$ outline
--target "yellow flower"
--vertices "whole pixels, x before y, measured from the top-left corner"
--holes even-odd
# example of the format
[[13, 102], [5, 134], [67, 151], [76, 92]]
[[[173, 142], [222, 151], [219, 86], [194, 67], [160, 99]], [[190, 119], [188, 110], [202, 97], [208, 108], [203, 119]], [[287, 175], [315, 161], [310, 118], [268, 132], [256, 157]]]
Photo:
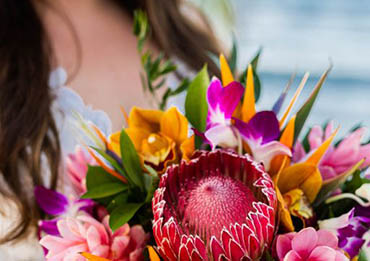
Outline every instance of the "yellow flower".
[[[128, 120], [128, 128], [125, 130], [132, 141], [143, 162], [149, 165], [161, 173], [165, 170], [168, 165], [179, 161], [183, 155], [185, 160], [194, 152], [194, 139], [188, 138], [188, 120], [174, 107], [173, 107], [164, 112], [159, 110], [147, 110], [135, 107], [131, 111]], [[109, 138], [109, 147], [119, 155], [121, 155], [120, 146], [120, 132], [112, 134]]]

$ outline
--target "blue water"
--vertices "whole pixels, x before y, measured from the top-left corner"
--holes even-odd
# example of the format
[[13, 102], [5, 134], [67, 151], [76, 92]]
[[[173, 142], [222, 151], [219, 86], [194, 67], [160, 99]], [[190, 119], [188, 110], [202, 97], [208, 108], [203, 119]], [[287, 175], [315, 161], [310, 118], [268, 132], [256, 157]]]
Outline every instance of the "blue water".
[[[292, 72], [296, 71], [299, 79], [307, 70], [312, 74], [300, 98], [301, 102], [307, 97], [318, 79], [329, 63], [329, 58], [333, 61], [334, 67], [322, 90], [309, 120], [309, 124], [320, 124], [332, 118], [340, 126], [343, 134], [353, 126], [360, 122], [370, 127], [370, 1], [360, 0], [353, 1], [339, 0], [282, 1], [270, 0], [232, 0], [236, 13], [236, 32], [240, 50], [239, 56], [241, 65], [246, 64], [261, 45], [263, 49], [259, 70], [264, 89], [259, 107], [263, 109], [269, 109], [287, 83]], [[292, 88], [290, 95], [292, 95], [300, 80], [297, 79]]]

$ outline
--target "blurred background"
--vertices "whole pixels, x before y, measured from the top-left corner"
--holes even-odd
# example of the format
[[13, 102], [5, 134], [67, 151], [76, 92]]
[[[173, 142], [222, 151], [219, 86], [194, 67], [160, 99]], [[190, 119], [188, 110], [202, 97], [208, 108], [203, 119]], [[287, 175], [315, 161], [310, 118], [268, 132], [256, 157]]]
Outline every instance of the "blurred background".
[[239, 46], [240, 65], [245, 65], [262, 45], [263, 49], [259, 70], [263, 88], [262, 96], [259, 106], [264, 109], [269, 109], [288, 81], [292, 72], [296, 71], [298, 76], [292, 89], [297, 88], [300, 79], [305, 71], [309, 71], [311, 75], [300, 100], [308, 96], [318, 79], [329, 63], [329, 57], [333, 62], [334, 66], [332, 71], [325, 83], [309, 120], [309, 124], [319, 124], [333, 118], [342, 128], [342, 134], [354, 125], [361, 122], [365, 125], [370, 127], [370, 1], [360, 0], [355, 1], [339, 0], [324, 1], [320, 0], [301, 1], [289, 0], [280, 1], [272, 0], [231, 0], [236, 14], [236, 33]]
[[353, 1], [343, 0], [313, 0], [307, 1], [285, 0], [280, 1], [272, 0], [230, 0], [235, 13], [235, 28], [239, 50], [239, 68], [244, 68], [261, 46], [263, 50], [259, 66], [259, 72], [263, 88], [261, 99], [259, 105], [259, 109], [270, 109], [280, 93], [287, 83], [292, 73], [297, 72], [295, 83], [291, 86], [290, 98], [306, 70], [311, 73], [310, 77], [300, 98], [301, 102], [307, 97], [320, 76], [329, 65], [329, 58], [333, 61], [334, 67], [323, 87], [309, 119], [308, 125], [321, 124], [330, 119], [341, 125], [341, 134], [344, 134], [355, 125], [362, 123], [370, 128], [370, 1], [362, 0]]

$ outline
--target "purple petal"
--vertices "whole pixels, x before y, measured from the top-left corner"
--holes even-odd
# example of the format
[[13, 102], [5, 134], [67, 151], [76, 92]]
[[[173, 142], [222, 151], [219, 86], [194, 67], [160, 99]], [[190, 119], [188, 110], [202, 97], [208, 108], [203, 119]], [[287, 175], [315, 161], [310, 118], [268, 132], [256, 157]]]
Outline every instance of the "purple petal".
[[345, 251], [349, 254], [351, 258], [354, 258], [359, 252], [365, 241], [363, 239], [355, 237], [349, 237], [351, 238], [347, 238], [344, 240], [339, 242], [339, 247]]
[[246, 123], [236, 118], [233, 118], [235, 122], [234, 126], [238, 129], [241, 135], [244, 139], [252, 139], [257, 140], [262, 136], [257, 133]]
[[89, 199], [80, 199], [75, 201], [75, 203], [79, 205], [79, 210], [81, 210], [91, 215], [93, 214], [94, 207], [96, 206], [95, 202], [93, 200]]
[[277, 139], [279, 137], [280, 133], [279, 122], [274, 112], [270, 111], [262, 111], [257, 113], [256, 113], [248, 123], [250, 127], [251, 128], [263, 138], [262, 140], [262, 144], [264, 144]]
[[66, 210], [69, 204], [68, 199], [62, 194], [52, 190], [46, 188], [42, 186], [36, 186], [34, 192], [35, 198], [37, 203], [42, 210], [46, 213], [50, 215], [58, 215], [63, 214]]
[[59, 231], [57, 227], [57, 223], [59, 219], [54, 219], [52, 220], [43, 220], [39, 221], [39, 230], [46, 233], [47, 234], [56, 236], [60, 236], [60, 235]]
[[285, 93], [284, 91], [279, 97], [278, 99], [273, 106], [272, 111], [276, 114], [278, 114], [279, 113], [283, 103], [287, 95], [286, 91]]

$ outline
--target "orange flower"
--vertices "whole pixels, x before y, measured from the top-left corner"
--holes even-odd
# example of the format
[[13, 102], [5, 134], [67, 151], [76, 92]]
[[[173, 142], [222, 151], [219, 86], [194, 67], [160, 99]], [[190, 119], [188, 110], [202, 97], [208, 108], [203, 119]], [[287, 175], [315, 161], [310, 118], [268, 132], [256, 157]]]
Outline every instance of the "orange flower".
[[[135, 107], [131, 111], [128, 120], [128, 127], [126, 130], [143, 162], [151, 166], [161, 174], [169, 164], [178, 162], [182, 157], [187, 160], [194, 150], [194, 138], [188, 138], [188, 120], [174, 107], [173, 107], [164, 112], [159, 110], [147, 110]], [[119, 155], [121, 155], [120, 146], [120, 132], [112, 134], [109, 138], [109, 147]]]

